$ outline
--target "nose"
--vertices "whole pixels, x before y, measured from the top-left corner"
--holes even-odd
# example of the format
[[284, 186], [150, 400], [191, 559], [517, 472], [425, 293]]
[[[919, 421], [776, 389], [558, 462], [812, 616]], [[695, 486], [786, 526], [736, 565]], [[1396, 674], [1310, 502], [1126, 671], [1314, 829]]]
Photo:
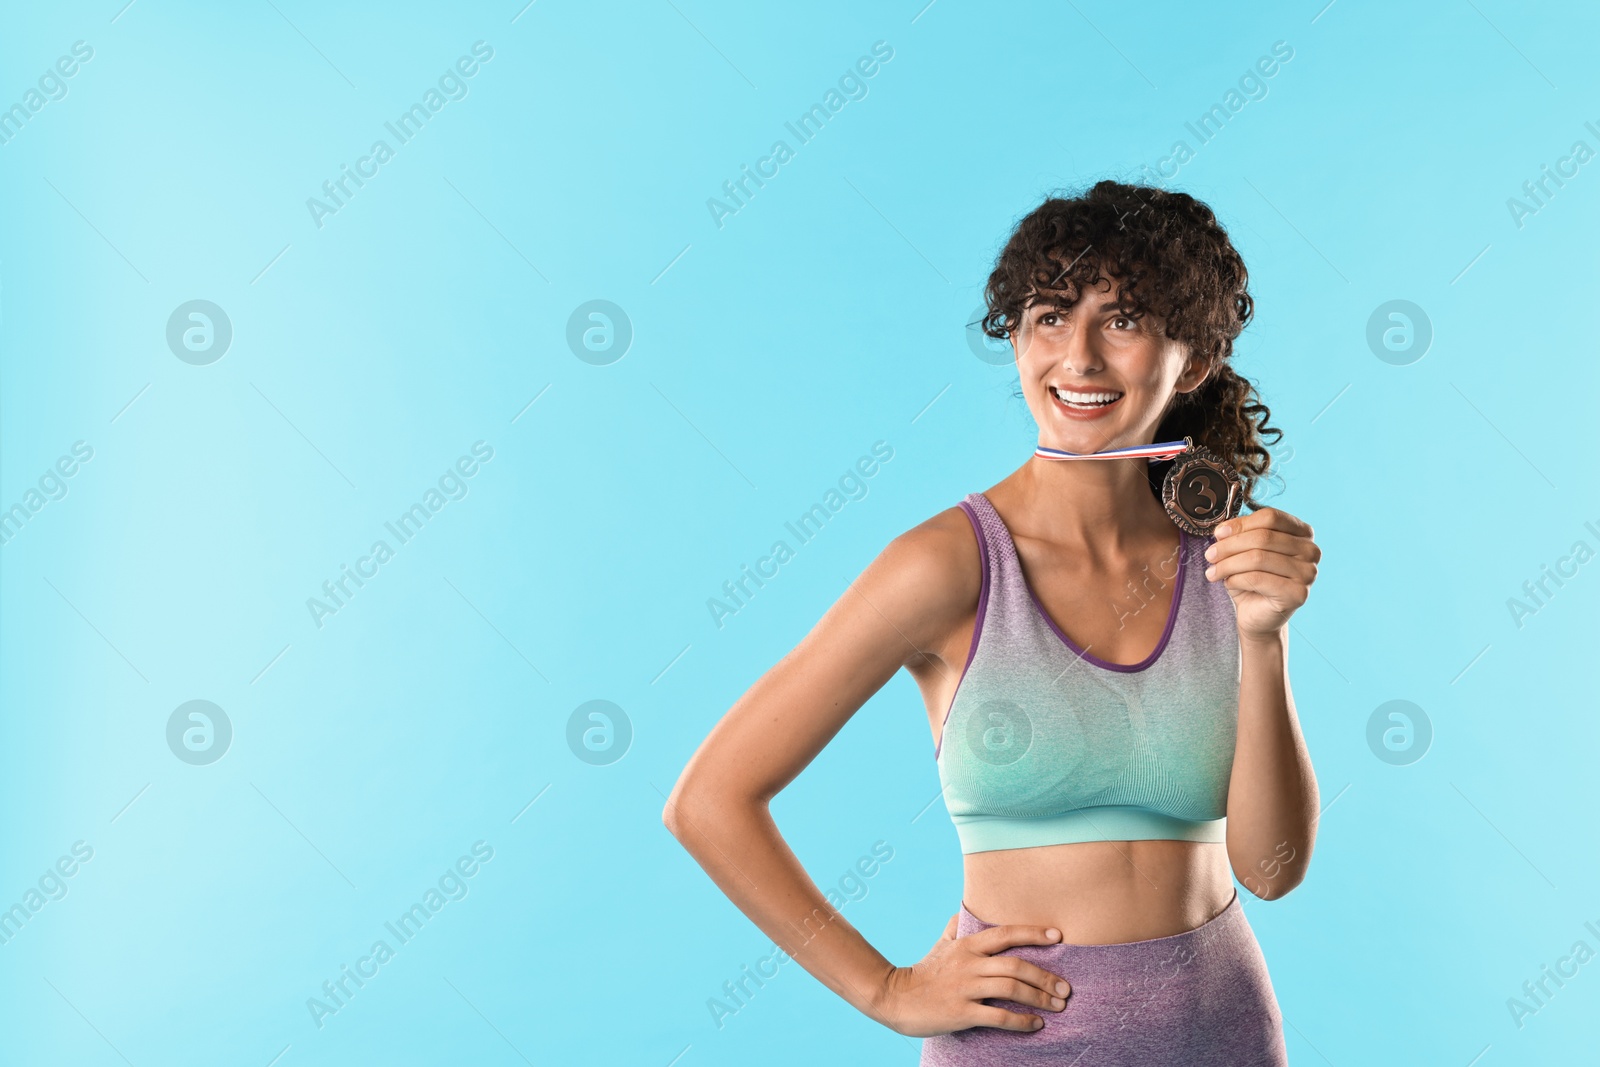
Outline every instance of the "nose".
[[1068, 331], [1062, 342], [1059, 355], [1061, 366], [1074, 375], [1086, 375], [1101, 368], [1101, 361], [1093, 341], [1093, 331], [1075, 328]]

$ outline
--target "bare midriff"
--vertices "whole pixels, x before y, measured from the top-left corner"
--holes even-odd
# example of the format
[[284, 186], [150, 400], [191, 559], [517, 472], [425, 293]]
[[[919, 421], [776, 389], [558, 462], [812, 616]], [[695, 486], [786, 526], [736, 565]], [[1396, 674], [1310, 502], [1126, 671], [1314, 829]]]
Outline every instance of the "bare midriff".
[[1235, 891], [1224, 843], [1165, 840], [1134, 840], [1076, 843], [965, 854], [963, 902], [973, 915], [989, 924], [1036, 924], [1060, 928], [1065, 944], [1112, 944], [1163, 937], [1194, 929], [1223, 911]]

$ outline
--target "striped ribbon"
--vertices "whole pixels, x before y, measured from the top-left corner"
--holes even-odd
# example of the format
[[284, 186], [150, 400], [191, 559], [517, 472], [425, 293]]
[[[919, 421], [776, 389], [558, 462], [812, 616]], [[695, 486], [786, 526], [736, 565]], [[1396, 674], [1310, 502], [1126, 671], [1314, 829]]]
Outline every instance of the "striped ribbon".
[[1034, 454], [1036, 458], [1056, 460], [1148, 458], [1151, 463], [1176, 456], [1192, 446], [1190, 438], [1186, 437], [1181, 440], [1150, 444], [1087, 454], [1079, 454], [1038, 446]]

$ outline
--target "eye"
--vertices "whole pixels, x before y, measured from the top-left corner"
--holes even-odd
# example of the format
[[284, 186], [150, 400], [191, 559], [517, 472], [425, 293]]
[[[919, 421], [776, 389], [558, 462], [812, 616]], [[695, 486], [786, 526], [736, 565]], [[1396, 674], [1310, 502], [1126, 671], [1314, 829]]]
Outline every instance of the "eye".
[[1115, 323], [1119, 322], [1126, 323], [1129, 329], [1137, 329], [1137, 322], [1126, 315], [1118, 315], [1111, 321]]

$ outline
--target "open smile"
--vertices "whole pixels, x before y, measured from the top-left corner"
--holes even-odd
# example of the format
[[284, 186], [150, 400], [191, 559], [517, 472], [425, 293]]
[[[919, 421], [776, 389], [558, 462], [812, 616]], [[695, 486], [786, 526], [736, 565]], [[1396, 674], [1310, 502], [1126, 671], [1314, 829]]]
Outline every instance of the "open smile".
[[1086, 418], [1097, 418], [1114, 407], [1125, 394], [1114, 390], [1095, 390], [1089, 391], [1067, 390], [1052, 385], [1049, 390], [1057, 408], [1070, 417], [1081, 419]]

